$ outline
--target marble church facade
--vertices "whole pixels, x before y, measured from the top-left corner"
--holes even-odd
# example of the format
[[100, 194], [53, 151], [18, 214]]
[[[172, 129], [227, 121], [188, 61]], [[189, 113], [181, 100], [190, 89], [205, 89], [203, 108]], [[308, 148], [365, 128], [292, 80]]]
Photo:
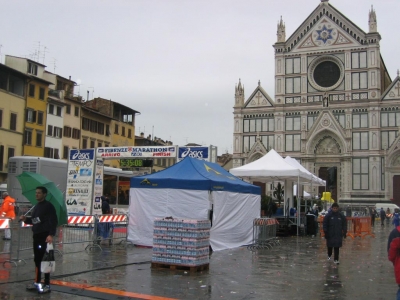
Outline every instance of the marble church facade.
[[[233, 167], [237, 167], [253, 161], [267, 153], [269, 149], [275, 149], [280, 155], [296, 158], [307, 169], [325, 179], [329, 177], [327, 191], [331, 190], [335, 201], [346, 204], [369, 204], [394, 200], [400, 202], [400, 142], [398, 133], [400, 124], [400, 83], [399, 74], [392, 80], [386, 68], [380, 52], [381, 35], [378, 31], [376, 11], [372, 8], [365, 13], [369, 31], [365, 32], [339, 11], [329, 1], [323, 0], [290, 37], [286, 38], [285, 25], [282, 19], [277, 24], [277, 41], [273, 46], [275, 50], [275, 95], [271, 98], [259, 83], [249, 97], [245, 98], [244, 88], [240, 80], [235, 89], [233, 148]], [[321, 193], [321, 188], [313, 187], [311, 193], [317, 195]]]

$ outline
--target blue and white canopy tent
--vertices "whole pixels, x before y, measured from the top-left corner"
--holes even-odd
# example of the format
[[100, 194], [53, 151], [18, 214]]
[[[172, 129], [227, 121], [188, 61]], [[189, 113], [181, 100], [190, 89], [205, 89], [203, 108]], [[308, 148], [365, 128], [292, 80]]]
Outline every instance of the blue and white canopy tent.
[[162, 171], [150, 175], [131, 178], [130, 193], [128, 240], [138, 245], [153, 246], [153, 226], [155, 218], [171, 217], [181, 219], [208, 219], [210, 210], [213, 209], [213, 216], [210, 237], [210, 243], [214, 251], [238, 247], [252, 242], [253, 219], [260, 217], [260, 188], [245, 182], [229, 173], [217, 164], [188, 157], [184, 160]]

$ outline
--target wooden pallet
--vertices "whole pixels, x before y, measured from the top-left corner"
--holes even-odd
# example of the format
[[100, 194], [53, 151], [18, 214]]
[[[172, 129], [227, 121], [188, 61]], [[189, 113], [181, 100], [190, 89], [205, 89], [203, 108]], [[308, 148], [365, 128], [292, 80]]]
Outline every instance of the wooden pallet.
[[197, 266], [189, 266], [174, 264], [168, 264], [164, 263], [152, 262], [151, 264], [151, 268], [156, 269], [161, 269], [180, 270], [184, 270], [192, 272], [196, 272], [206, 270], [210, 269], [209, 268], [209, 264], [205, 264]]

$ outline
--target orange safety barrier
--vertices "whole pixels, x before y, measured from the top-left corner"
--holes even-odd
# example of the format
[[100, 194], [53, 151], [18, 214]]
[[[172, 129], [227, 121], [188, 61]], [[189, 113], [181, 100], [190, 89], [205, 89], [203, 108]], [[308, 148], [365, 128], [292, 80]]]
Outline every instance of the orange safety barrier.
[[[346, 217], [347, 223], [347, 235], [345, 236], [349, 236], [354, 239], [354, 237], [359, 237], [363, 238], [366, 236], [370, 236], [374, 237], [376, 236], [372, 233], [371, 218], [372, 217]], [[323, 217], [319, 217], [318, 219], [320, 235], [323, 237], [325, 236], [323, 229]]]

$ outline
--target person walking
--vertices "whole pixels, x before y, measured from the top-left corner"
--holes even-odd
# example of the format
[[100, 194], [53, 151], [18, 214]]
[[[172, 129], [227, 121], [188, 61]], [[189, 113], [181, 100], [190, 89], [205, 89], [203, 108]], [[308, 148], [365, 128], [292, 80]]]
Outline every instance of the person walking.
[[53, 205], [45, 199], [47, 195], [47, 188], [40, 186], [36, 188], [36, 197], [37, 203], [32, 210], [31, 217], [21, 216], [20, 220], [27, 224], [32, 224], [33, 238], [33, 245], [35, 268], [35, 281], [26, 287], [27, 290], [36, 290], [41, 294], [51, 292], [50, 285], [50, 273], [45, 273], [44, 286], [41, 282], [41, 262], [46, 251], [47, 243], [53, 243], [53, 237], [55, 236], [58, 223], [56, 211]]
[[339, 248], [342, 247], [342, 242], [343, 238], [346, 238], [347, 230], [347, 223], [346, 218], [339, 210], [339, 206], [336, 202], [332, 204], [332, 210], [324, 217], [323, 224], [323, 229], [327, 243], [328, 260], [332, 260], [331, 259], [333, 249], [334, 255], [334, 263], [339, 265]]
[[395, 208], [393, 216], [392, 223], [393, 224], [395, 228], [399, 226], [400, 224], [400, 218], [399, 211], [400, 210], [396, 209]]
[[374, 207], [371, 207], [370, 210], [371, 222], [371, 226], [374, 227], [375, 219], [376, 215], [376, 211]]
[[399, 287], [396, 296], [396, 300], [400, 300], [400, 226], [397, 226], [397, 227], [393, 229], [389, 235], [387, 247], [388, 253], [388, 259], [393, 263], [396, 282], [397, 283]]
[[381, 226], [384, 226], [384, 221], [386, 217], [386, 214], [384, 210], [383, 211], [383, 207], [381, 207], [380, 212]]
[[[7, 192], [3, 192], [2, 196], [3, 200], [3, 202], [0, 209], [0, 218], [7, 218], [11, 219], [11, 221], [15, 219], [15, 199], [12, 198]], [[5, 231], [5, 235], [3, 239], [4, 240], [11, 240], [11, 229], [6, 227]], [[12, 225], [8, 226], [11, 227], [11, 226]]]

